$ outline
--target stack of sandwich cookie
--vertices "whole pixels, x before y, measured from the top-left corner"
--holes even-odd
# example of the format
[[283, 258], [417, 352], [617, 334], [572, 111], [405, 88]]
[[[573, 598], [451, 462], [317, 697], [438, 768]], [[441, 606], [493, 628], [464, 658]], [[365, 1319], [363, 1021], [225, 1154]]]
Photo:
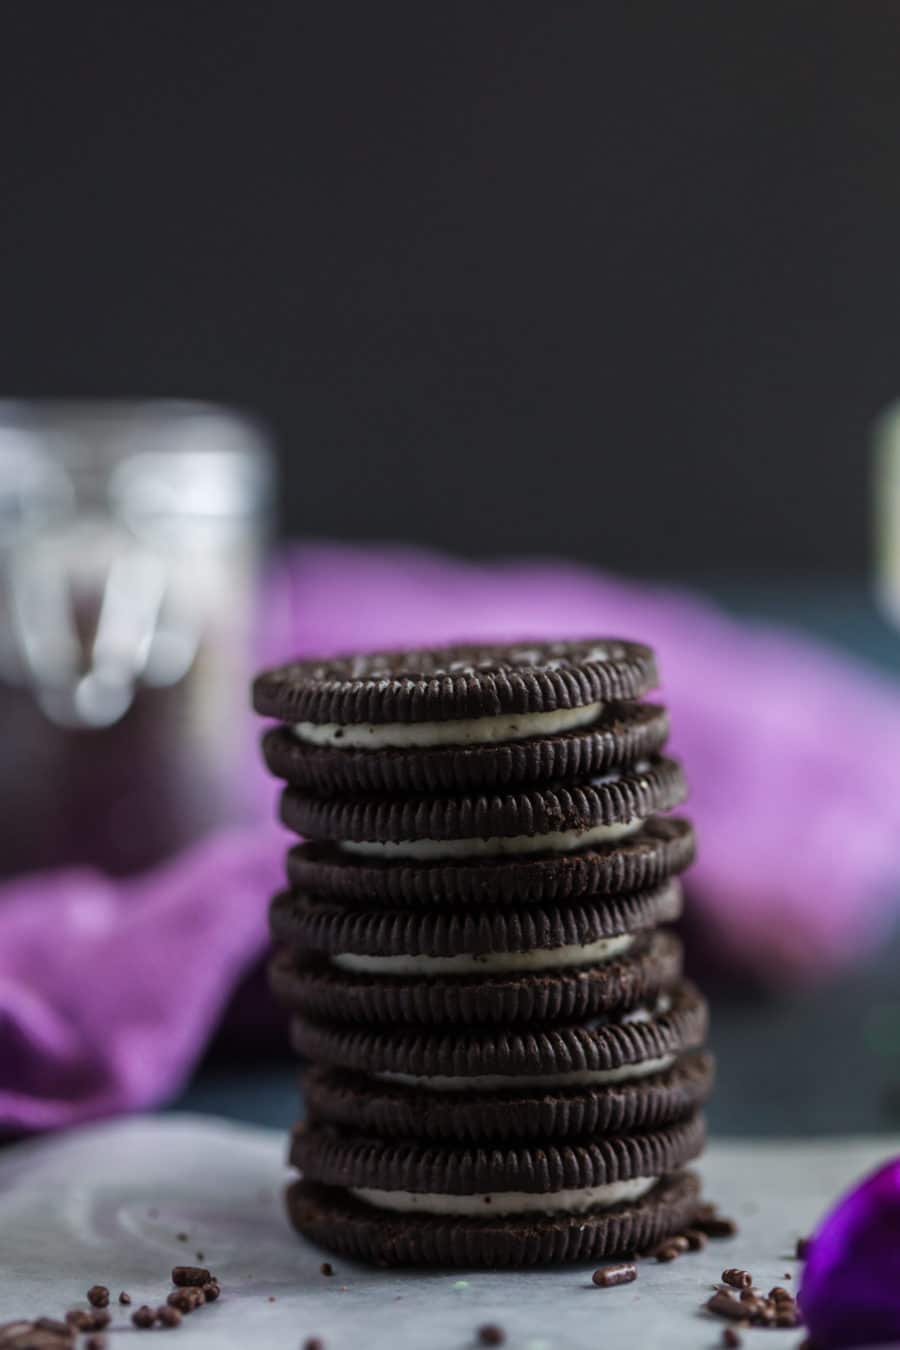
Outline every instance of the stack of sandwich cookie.
[[704, 1002], [681, 977], [681, 945], [667, 928], [681, 913], [680, 873], [693, 857], [693, 835], [688, 821], [665, 816], [686, 794], [679, 765], [663, 756], [669, 721], [663, 708], [640, 701], [657, 679], [651, 650], [635, 643], [601, 640], [372, 654], [297, 663], [260, 675], [254, 689], [256, 710], [279, 721], [262, 740], [266, 763], [285, 782], [283, 821], [305, 839], [287, 855], [288, 887], [271, 902], [272, 988], [293, 1014], [293, 1043], [310, 1064], [306, 1085], [308, 1118], [295, 1132], [291, 1157], [304, 1176], [288, 1192], [289, 1213], [299, 1230], [328, 1247], [377, 1262], [504, 1265], [606, 1257], [642, 1249], [689, 1224], [698, 1200], [697, 1180], [683, 1168], [703, 1147], [701, 1108], [712, 1084]]

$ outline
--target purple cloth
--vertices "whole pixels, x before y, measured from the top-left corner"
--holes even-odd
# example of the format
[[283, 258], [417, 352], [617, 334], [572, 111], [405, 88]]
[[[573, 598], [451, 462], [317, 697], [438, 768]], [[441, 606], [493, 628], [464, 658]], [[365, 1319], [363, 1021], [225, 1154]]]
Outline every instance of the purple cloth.
[[[900, 756], [885, 749], [900, 746], [900, 695], [894, 687], [824, 648], [775, 630], [735, 623], [692, 595], [615, 580], [584, 567], [547, 563], [476, 566], [406, 549], [353, 549], [335, 545], [296, 548], [286, 555], [268, 587], [259, 642], [259, 666], [295, 655], [453, 639], [616, 634], [655, 645], [674, 724], [673, 749], [685, 760], [702, 848], [690, 882], [696, 913], [725, 957], [767, 979], [813, 977], [861, 954], [879, 935], [892, 914], [900, 877]], [[223, 832], [135, 882], [113, 882], [85, 870], [39, 875], [0, 888], [0, 1128], [34, 1130], [157, 1103], [182, 1083], [214, 1029], [233, 986], [263, 951], [265, 902], [278, 885], [286, 836], [272, 821], [276, 791], [255, 758], [247, 773], [259, 823]]]
[[840, 1350], [844, 1347], [900, 1344], [900, 1158], [895, 1158], [862, 1181], [831, 1210], [815, 1234], [805, 1264], [799, 1298], [806, 1327], [817, 1350]]

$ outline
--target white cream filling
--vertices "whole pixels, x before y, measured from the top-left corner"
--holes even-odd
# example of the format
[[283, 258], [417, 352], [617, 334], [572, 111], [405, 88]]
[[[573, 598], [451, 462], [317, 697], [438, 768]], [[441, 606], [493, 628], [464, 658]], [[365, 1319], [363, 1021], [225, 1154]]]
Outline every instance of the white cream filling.
[[425, 839], [388, 842], [338, 840], [338, 847], [344, 851], [360, 855], [427, 860], [477, 857], [544, 852], [570, 852], [600, 843], [607, 843], [633, 835], [642, 828], [645, 819], [636, 817], [628, 821], [593, 826], [585, 830], [554, 831], [542, 834], [442, 840]]
[[593, 964], [610, 960], [632, 947], [635, 936], [625, 934], [581, 945], [577, 944], [518, 952], [498, 952], [482, 954], [465, 954], [445, 957], [397, 955], [375, 956], [342, 953], [331, 956], [332, 964], [346, 971], [387, 975], [464, 975], [474, 973], [532, 971]]
[[423, 748], [452, 745], [490, 744], [542, 735], [553, 735], [585, 727], [597, 719], [604, 707], [600, 701], [577, 708], [527, 714], [506, 714], [474, 718], [410, 723], [362, 724], [318, 723], [303, 721], [293, 724], [292, 729], [295, 736], [306, 744], [344, 749]]
[[377, 1208], [401, 1212], [418, 1212], [445, 1215], [488, 1217], [492, 1216], [533, 1213], [582, 1213], [594, 1208], [603, 1208], [638, 1199], [646, 1194], [657, 1184], [658, 1177], [639, 1177], [592, 1187], [567, 1189], [545, 1194], [537, 1194], [512, 1191], [454, 1195], [350, 1187], [350, 1193], [360, 1200]]
[[675, 1063], [676, 1055], [668, 1055], [608, 1069], [598, 1070], [579, 1070], [541, 1075], [527, 1075], [417, 1076], [394, 1072], [374, 1073], [373, 1077], [381, 1081], [441, 1092], [486, 1091], [514, 1091], [521, 1088], [539, 1088], [598, 1086], [636, 1080], [666, 1071]]

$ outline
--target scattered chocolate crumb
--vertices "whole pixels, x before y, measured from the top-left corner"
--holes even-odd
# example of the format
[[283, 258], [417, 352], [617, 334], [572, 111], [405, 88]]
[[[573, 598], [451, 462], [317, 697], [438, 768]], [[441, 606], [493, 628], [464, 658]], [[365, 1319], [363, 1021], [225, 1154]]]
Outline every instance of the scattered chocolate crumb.
[[687, 1240], [689, 1250], [695, 1251], [705, 1249], [708, 1244], [708, 1239], [707, 1235], [698, 1229], [686, 1229], [682, 1236]]
[[201, 1290], [207, 1302], [214, 1302], [220, 1297], [220, 1285], [216, 1279], [212, 1278], [209, 1282], [203, 1285]]
[[99, 1285], [93, 1285], [87, 1292], [86, 1296], [89, 1303], [96, 1308], [104, 1308], [108, 1306], [110, 1297], [110, 1293], [107, 1287]]
[[271, 1296], [268, 1296], [267, 1301], [271, 1302], [275, 1302], [277, 1297], [269, 1295]]
[[160, 1326], [168, 1328], [176, 1328], [181, 1324], [182, 1318], [182, 1313], [175, 1307], [168, 1304], [165, 1304], [156, 1309], [156, 1320]]
[[788, 1271], [787, 1270], [784, 1274], [783, 1278], [787, 1280], [791, 1280], [793, 1277], [792, 1278], [792, 1273]]
[[804, 1260], [807, 1258], [811, 1240], [809, 1237], [801, 1237], [797, 1239], [795, 1253], [797, 1260]]
[[323, 1340], [316, 1336], [308, 1338], [304, 1341], [303, 1350], [325, 1350], [325, 1345]]
[[759, 1299], [759, 1295], [757, 1291], [751, 1287], [747, 1287], [742, 1289], [739, 1295], [739, 1299], [743, 1302], [750, 1302], [755, 1303]]
[[177, 1266], [172, 1269], [171, 1275], [172, 1283], [180, 1287], [200, 1287], [212, 1281], [213, 1277], [208, 1269], [202, 1267], [182, 1266]]
[[731, 1350], [735, 1350], [743, 1344], [740, 1336], [734, 1328], [730, 1327], [726, 1327], [723, 1332], [722, 1339], [723, 1345]]
[[86, 1343], [85, 1350], [106, 1350], [107, 1344], [107, 1338], [102, 1335], [92, 1335]]
[[504, 1329], [500, 1326], [496, 1324], [485, 1324], [478, 1328], [478, 1340], [480, 1344], [490, 1346], [496, 1346], [504, 1344], [506, 1340], [506, 1334]]
[[130, 1294], [125, 1291], [121, 1291], [118, 1297], [118, 1301], [120, 1305], [130, 1305], [132, 1300]]
[[195, 1259], [202, 1262], [205, 1258], [205, 1254], [201, 1251], [197, 1251], [195, 1254]]
[[74, 1308], [66, 1312], [65, 1316], [65, 1320], [68, 1325], [78, 1331], [89, 1331], [94, 1330], [94, 1324], [92, 1314], [82, 1309]]
[[722, 1273], [721, 1277], [723, 1282], [731, 1287], [743, 1290], [749, 1290], [754, 1282], [751, 1273], [745, 1270], [737, 1268], [727, 1268]]
[[794, 1299], [788, 1290], [781, 1286], [775, 1286], [769, 1291], [768, 1298], [777, 1301], [788, 1301], [793, 1303]]
[[672, 1241], [664, 1242], [654, 1249], [653, 1255], [658, 1263], [664, 1263], [673, 1261], [683, 1254], [683, 1249], [677, 1245]]
[[715, 1239], [733, 1238], [738, 1232], [738, 1226], [735, 1220], [729, 1218], [711, 1217], [709, 1218], [697, 1218], [694, 1225], [708, 1237]]
[[183, 1314], [189, 1314], [204, 1303], [205, 1299], [201, 1290], [194, 1287], [178, 1288], [168, 1295], [166, 1301], [167, 1305], [175, 1308]]
[[748, 1312], [746, 1306], [729, 1294], [724, 1292], [720, 1292], [713, 1295], [706, 1303], [706, 1308], [714, 1314], [734, 1320], [744, 1320], [748, 1318]]
[[54, 1318], [44, 1317], [40, 1317], [33, 1322], [34, 1329], [45, 1331], [59, 1337], [61, 1337], [71, 1340], [73, 1330], [71, 1325]]
[[108, 1327], [111, 1319], [111, 1314], [106, 1308], [95, 1310], [91, 1315], [91, 1325], [90, 1329], [94, 1331], [101, 1331]]
[[637, 1277], [637, 1267], [632, 1263], [624, 1262], [600, 1267], [592, 1274], [592, 1281], [594, 1285], [602, 1288], [613, 1287], [633, 1282]]
[[334, 1275], [334, 1270], [332, 1264], [327, 1261], [323, 1261], [320, 1266], [320, 1272], [323, 1276], [330, 1277]]
[[715, 1218], [718, 1214], [718, 1206], [711, 1202], [704, 1202], [697, 1206], [695, 1213], [695, 1220]]
[[153, 1309], [146, 1305], [141, 1305], [132, 1315], [131, 1320], [136, 1327], [143, 1329], [151, 1328], [154, 1324], [156, 1319], [156, 1315]]

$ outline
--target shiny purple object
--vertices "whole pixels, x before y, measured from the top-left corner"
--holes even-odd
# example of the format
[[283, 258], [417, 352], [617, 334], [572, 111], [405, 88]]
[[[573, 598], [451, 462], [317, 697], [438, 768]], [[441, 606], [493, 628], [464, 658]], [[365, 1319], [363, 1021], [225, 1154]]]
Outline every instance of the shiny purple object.
[[831, 1210], [816, 1233], [807, 1258], [799, 1297], [804, 1319], [816, 1350], [839, 1350], [843, 1347], [887, 1345], [900, 1342], [900, 1156], [861, 1182]]
[[[257, 657], [259, 668], [295, 655], [462, 639], [617, 634], [656, 646], [674, 729], [672, 749], [685, 760], [702, 848], [689, 880], [695, 913], [722, 958], [775, 983], [814, 978], [851, 961], [876, 943], [896, 908], [900, 863], [900, 756], [887, 750], [900, 744], [900, 694], [895, 686], [823, 647], [775, 629], [732, 621], [695, 595], [611, 578], [586, 567], [550, 562], [478, 566], [408, 549], [322, 545], [292, 549], [282, 558], [265, 598]], [[136, 880], [114, 881], [84, 868], [38, 874], [0, 887], [0, 1131], [50, 1129], [105, 1114], [156, 1105], [179, 1087], [203, 1050], [237, 981], [264, 951], [266, 901], [280, 883], [288, 837], [274, 822], [276, 785], [265, 775], [255, 747], [244, 777], [255, 825], [221, 832]]]

